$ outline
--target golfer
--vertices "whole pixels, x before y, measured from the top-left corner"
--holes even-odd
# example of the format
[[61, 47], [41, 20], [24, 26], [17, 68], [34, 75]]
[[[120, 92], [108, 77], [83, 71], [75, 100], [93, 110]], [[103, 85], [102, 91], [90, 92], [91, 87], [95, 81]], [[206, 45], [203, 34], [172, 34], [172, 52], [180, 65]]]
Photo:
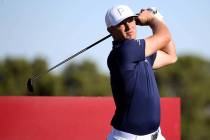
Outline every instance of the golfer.
[[[112, 35], [113, 41], [113, 47], [108, 57], [107, 61], [110, 73], [112, 92], [116, 107], [115, 113], [111, 121], [112, 129], [106, 140], [162, 140], [166, 139], [162, 136], [160, 128], [160, 98], [154, 74], [153, 69], [157, 69], [176, 62], [177, 59], [176, 54], [175, 47], [168, 29], [164, 22], [159, 18], [150, 10], [141, 9], [137, 17], [127, 5], [119, 5], [113, 7], [107, 11], [105, 18], [108, 32]], [[151, 28], [153, 33], [152, 35], [143, 39], [136, 39], [137, 35], [137, 25], [142, 26], [147, 26]]]

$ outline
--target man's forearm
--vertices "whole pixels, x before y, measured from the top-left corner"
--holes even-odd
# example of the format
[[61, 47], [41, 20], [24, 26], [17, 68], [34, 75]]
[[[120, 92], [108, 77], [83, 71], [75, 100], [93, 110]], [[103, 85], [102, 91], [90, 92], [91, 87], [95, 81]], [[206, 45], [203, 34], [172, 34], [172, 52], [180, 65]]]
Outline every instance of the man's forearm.
[[166, 46], [161, 49], [163, 51], [168, 54], [172, 55], [176, 55], [176, 48], [174, 42], [171, 40]]
[[170, 43], [162, 49], [158, 51], [157, 52], [156, 58], [154, 63], [153, 65], [153, 69], [157, 69], [174, 63], [177, 61], [176, 50], [176, 48], [174, 42], [172, 41], [170, 41]]
[[162, 51], [169, 55], [173, 64], [174, 61], [175, 63], [177, 59], [176, 51], [176, 48], [175, 43], [171, 40], [168, 45], [167, 45], [160, 50]]
[[145, 38], [146, 43], [145, 48], [145, 56], [149, 56], [154, 53], [166, 46], [170, 41], [171, 40], [171, 36], [169, 31], [166, 25], [156, 17], [155, 18], [154, 14], [146, 10], [142, 12], [141, 11], [136, 21], [137, 25], [143, 26], [147, 25], [148, 26], [152, 29], [153, 35], [149, 36], [150, 37]]
[[171, 39], [171, 36], [169, 31], [166, 25], [164, 24], [166, 23], [164, 23], [155, 17], [150, 21], [149, 25], [152, 30], [154, 38], [154, 43], [159, 45], [157, 45], [158, 48], [157, 49], [159, 50], [168, 45]]
[[170, 32], [169, 31], [166, 25], [155, 17], [153, 17], [148, 23], [148, 24], [151, 28], [153, 32], [153, 35], [145, 39], [146, 41], [146, 48], [145, 55], [148, 56], [158, 51], [159, 50], [160, 50], [164, 47], [170, 42], [171, 38]]

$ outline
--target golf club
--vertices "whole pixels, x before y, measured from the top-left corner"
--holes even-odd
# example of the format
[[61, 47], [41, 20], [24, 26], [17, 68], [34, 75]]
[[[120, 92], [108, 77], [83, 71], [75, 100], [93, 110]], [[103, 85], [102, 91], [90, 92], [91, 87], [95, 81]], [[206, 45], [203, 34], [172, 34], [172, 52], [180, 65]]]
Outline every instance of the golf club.
[[71, 56], [61, 62], [47, 70], [43, 72], [38, 74], [32, 75], [32, 77], [28, 79], [27, 84], [27, 88], [29, 92], [33, 92], [34, 91], [33, 84], [36, 80], [40, 79], [41, 77], [54, 69], [59, 66], [63, 64], [77, 56], [87, 50], [94, 46], [110, 37], [111, 36], [110, 34], [108, 35], [94, 43], [85, 48]]
[[[76, 53], [68, 58], [59, 63], [58, 64], [43, 72], [42, 73], [33, 75], [32, 77], [28, 79], [27, 83], [27, 87], [28, 91], [33, 92], [34, 90], [33, 85], [34, 81], [38, 80], [41, 77], [54, 69], [59, 66], [63, 64], [77, 56], [87, 50], [101, 42], [110, 37], [111, 36], [110, 34], [101, 39], [89, 46]], [[150, 11], [153, 12], [157, 17], [158, 15], [158, 18], [162, 19], [162, 15], [160, 15], [155, 7], [150, 7], [152, 8], [145, 9]], [[140, 14], [138, 13], [135, 15], [137, 16]]]

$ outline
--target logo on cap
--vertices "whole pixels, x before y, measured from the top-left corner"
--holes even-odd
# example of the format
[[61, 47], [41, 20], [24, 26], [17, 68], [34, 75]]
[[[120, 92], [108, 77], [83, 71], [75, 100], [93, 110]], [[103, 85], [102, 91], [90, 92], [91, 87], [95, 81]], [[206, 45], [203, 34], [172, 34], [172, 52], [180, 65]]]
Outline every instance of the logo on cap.
[[122, 8], [118, 8], [117, 10], [121, 16], [122, 16], [122, 15], [124, 11], [124, 9]]
[[107, 27], [115, 26], [125, 19], [129, 17], [134, 16], [134, 13], [133, 12], [128, 6], [124, 5], [117, 5], [119, 6], [115, 6], [108, 10], [105, 17], [105, 20]]

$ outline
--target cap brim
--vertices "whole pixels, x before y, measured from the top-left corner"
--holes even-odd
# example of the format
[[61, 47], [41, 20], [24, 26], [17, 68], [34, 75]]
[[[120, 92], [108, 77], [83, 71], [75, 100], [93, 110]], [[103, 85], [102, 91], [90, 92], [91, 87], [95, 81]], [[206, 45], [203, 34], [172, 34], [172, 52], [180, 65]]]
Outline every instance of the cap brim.
[[112, 26], [117, 26], [118, 25], [125, 20], [131, 17], [138, 17], [138, 15], [134, 15], [132, 16], [127, 17], [124, 19], [121, 20], [116, 24]]

